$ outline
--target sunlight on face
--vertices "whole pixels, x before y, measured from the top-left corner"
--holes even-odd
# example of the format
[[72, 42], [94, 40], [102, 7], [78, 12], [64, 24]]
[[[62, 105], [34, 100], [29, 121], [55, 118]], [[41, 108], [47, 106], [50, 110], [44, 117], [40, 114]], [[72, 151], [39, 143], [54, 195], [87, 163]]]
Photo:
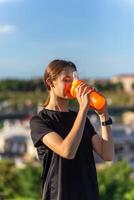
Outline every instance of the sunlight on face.
[[68, 91], [71, 86], [71, 84], [73, 80], [73, 72], [77, 70], [73, 69], [75, 68], [69, 67], [67, 68], [66, 68], [59, 74], [58, 78], [54, 81], [53, 82], [55, 86], [55, 88], [53, 88], [54, 93], [58, 96], [64, 98], [62, 97], [66, 98], [64, 97], [68, 98], [69, 97], [68, 92], [70, 91]]
[[61, 72], [59, 77], [61, 81], [62, 80], [68, 81], [72, 82], [73, 80], [73, 72], [76, 70], [70, 67], [69, 67], [65, 69], [63, 69], [65, 70]]

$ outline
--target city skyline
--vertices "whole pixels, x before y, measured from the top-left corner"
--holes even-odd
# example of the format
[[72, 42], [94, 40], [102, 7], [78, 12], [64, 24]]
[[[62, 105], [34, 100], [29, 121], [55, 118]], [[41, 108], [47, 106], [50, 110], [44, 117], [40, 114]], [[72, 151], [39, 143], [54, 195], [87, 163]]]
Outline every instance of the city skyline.
[[100, 1], [96, 0], [92, 1], [85, 0], [81, 2], [80, 0], [66, 1], [59, 0], [55, 2], [44, 0], [37, 1], [16, 0], [0, 0], [0, 79], [7, 78], [25, 78], [42, 77], [46, 66], [52, 59], [65, 59], [70, 60], [75, 63], [81, 76], [89, 78], [109, 78], [121, 74], [134, 74], [134, 60], [133, 56], [134, 48], [134, 24], [133, 20], [134, 16], [134, 1], [130, 0], [113, 0], [109, 1], [105, 0]]

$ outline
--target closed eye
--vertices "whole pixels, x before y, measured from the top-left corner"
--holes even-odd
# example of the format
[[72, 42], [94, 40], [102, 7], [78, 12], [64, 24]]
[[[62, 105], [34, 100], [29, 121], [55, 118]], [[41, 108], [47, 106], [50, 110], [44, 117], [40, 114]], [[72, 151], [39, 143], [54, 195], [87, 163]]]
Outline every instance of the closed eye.
[[63, 78], [63, 81], [68, 82], [72, 82], [72, 77], [68, 76], [67, 76]]
[[71, 80], [67, 79], [65, 79], [64, 82], [71, 82]]

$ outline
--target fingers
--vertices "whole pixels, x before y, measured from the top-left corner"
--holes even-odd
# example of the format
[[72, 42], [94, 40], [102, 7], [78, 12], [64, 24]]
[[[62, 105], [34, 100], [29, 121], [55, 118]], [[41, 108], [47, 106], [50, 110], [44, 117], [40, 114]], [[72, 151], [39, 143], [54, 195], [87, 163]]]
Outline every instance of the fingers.
[[81, 96], [81, 94], [84, 89], [86, 84], [85, 83], [81, 83], [80, 85], [75, 88], [76, 92], [78, 96]]
[[92, 89], [91, 89], [87, 86], [85, 86], [81, 94], [81, 95], [85, 96], [83, 95], [86, 95], [90, 93]]
[[96, 91], [92, 88], [86, 88], [88, 89], [86, 93], [86, 94], [90, 94], [91, 92]]
[[78, 96], [83, 96], [81, 95], [89, 94], [93, 91], [95, 91], [95, 89], [94, 88], [90, 88], [86, 83], [81, 83], [80, 85], [76, 87], [76, 92]]

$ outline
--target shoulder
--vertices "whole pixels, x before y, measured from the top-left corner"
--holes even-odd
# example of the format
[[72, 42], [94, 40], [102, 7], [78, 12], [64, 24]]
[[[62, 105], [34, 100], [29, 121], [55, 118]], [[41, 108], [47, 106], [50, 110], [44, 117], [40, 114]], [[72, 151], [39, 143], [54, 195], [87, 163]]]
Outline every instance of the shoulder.
[[33, 116], [32, 117], [30, 121], [30, 130], [32, 139], [35, 147], [38, 147], [36, 146], [40, 145], [41, 140], [43, 136], [53, 131], [53, 129], [51, 121], [48, 117], [47, 115], [43, 114], [42, 110], [41, 112], [40, 112], [37, 114]]
[[37, 115], [35, 115], [31, 117], [30, 122], [30, 126], [37, 122], [41, 120], [39, 116]]
[[50, 121], [50, 120], [49, 116], [45, 113], [44, 113], [42, 109], [40, 112], [32, 116], [30, 120], [30, 126], [31, 126], [38, 123], [42, 123]]

